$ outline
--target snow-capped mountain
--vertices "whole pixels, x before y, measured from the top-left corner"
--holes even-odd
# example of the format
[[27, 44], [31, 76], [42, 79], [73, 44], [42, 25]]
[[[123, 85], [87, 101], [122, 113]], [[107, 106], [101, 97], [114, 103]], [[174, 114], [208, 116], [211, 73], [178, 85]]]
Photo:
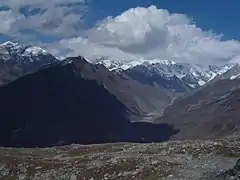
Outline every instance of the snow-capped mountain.
[[30, 62], [39, 61], [43, 55], [44, 56], [50, 55], [47, 51], [39, 47], [35, 46], [23, 45], [18, 43], [10, 42], [12, 41], [8, 41], [0, 45], [0, 58], [5, 61], [10, 60], [15, 60], [18, 65]]
[[96, 64], [101, 64], [103, 65], [111, 71], [123, 70], [127, 70], [135, 67], [136, 66], [141, 65], [145, 65], [147, 66], [159, 63], [165, 65], [175, 64], [175, 62], [174, 61], [164, 60], [152, 59], [154, 60], [147, 60], [141, 59], [137, 60], [133, 60], [125, 62], [116, 60], [110, 60], [103, 58], [101, 58], [95, 61]]
[[[240, 68], [235, 64], [229, 64], [221, 66], [216, 66], [210, 65], [207, 67], [203, 67], [199, 65], [186, 63], [180, 63], [170, 60], [150, 59], [152, 60], [140, 59], [129, 60], [127, 61], [111, 60], [106, 57], [101, 58], [96, 60], [93, 64], [101, 64], [107, 68], [111, 71], [117, 72], [120, 74], [124, 73], [139, 81], [144, 81], [144, 83], [148, 82], [152, 84], [157, 83], [165, 87], [176, 90], [190, 89], [202, 86], [216, 78], [234, 79], [240, 77]], [[4, 66], [11, 68], [19, 68], [25, 72], [33, 71], [36, 70], [43, 65], [48, 64], [59, 61], [59, 60], [45, 50], [37, 46], [25, 45], [18, 43], [8, 41], [0, 45], [0, 63]]]
[[0, 84], [3, 84], [16, 79], [28, 73], [36, 71], [44, 65], [54, 63], [58, 61], [54, 56], [48, 53], [48, 52], [41, 48], [36, 46], [25, 45], [8, 41], [0, 45], [0, 75], [1, 73], [0, 80]]
[[103, 65], [111, 71], [114, 70], [119, 69], [119, 67], [120, 67], [125, 64], [120, 61], [114, 60], [116, 61], [104, 60], [100, 60], [100, 61], [95, 64], [102, 64]]
[[[228, 71], [236, 65], [234, 64], [230, 64], [222, 66], [214, 66], [210, 65], [207, 67], [203, 67], [199, 65], [186, 63], [179, 63], [169, 60], [158, 60], [160, 59], [146, 60], [141, 59], [139, 60], [135, 60], [128, 62], [124, 63], [120, 61], [113, 60], [103, 60], [96, 62], [103, 65], [111, 71], [126, 72], [130, 73], [131, 71], [135, 73], [142, 73], [148, 76], [158, 76], [162, 78], [169, 79], [175, 76], [180, 80], [191, 88], [195, 88], [204, 85], [212, 80], [216, 77], [222, 75]], [[236, 69], [232, 76], [236, 75]], [[240, 74], [240, 68], [238, 72]]]

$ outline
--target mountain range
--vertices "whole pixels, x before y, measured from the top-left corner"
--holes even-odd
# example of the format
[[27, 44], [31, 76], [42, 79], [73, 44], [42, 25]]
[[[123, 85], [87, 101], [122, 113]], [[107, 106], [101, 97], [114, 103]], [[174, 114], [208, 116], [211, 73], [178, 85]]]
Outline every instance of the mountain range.
[[[181, 81], [187, 86], [192, 89], [202, 86], [211, 81], [217, 77], [222, 75], [228, 71], [240, 66], [236, 63], [232, 63], [218, 66], [214, 65], [208, 65], [206, 68], [200, 65], [187, 63], [178, 63], [171, 60], [162, 60], [158, 59], [150, 60], [142, 60], [132, 61], [124, 63], [119, 61], [113, 60], [108, 60], [100, 59], [95, 63], [101, 64], [108, 68], [111, 71], [126, 72], [130, 74], [132, 73], [145, 74], [142, 76], [146, 76], [150, 78], [156, 76], [170, 80], [176, 78]], [[235, 72], [229, 78], [234, 79], [236, 75], [238, 76], [240, 72]]]
[[[175, 62], [171, 60], [159, 60], [161, 59], [146, 60], [142, 59], [127, 61], [110, 60], [103, 57], [92, 61], [87, 61], [93, 64], [100, 64], [104, 66], [111, 71], [120, 74], [125, 74], [136, 80], [140, 81], [144, 81], [145, 78], [148, 83], [153, 83], [159, 81], [157, 78], [163, 79], [166, 81], [179, 81], [180, 85], [182, 82], [183, 89], [176, 89], [176, 91], [180, 91], [184, 90], [193, 89], [202, 86], [216, 78], [220, 78], [224, 77], [230, 79], [234, 79], [240, 76], [239, 68], [239, 64], [235, 63], [231, 63], [224, 65], [216, 66], [218, 65], [209, 65], [204, 67], [198, 64], [182, 63]], [[58, 59], [40, 47], [28, 45], [24, 45], [8, 41], [0, 45], [0, 60], [1, 66], [5, 66], [12, 71], [17, 71], [16, 69], [20, 68], [23, 73], [28, 71], [30, 72], [35, 70], [44, 65], [59, 61]], [[159, 85], [175, 90], [175, 88], [170, 85], [165, 85], [160, 80]], [[224, 73], [228, 72], [228, 76]], [[16, 72], [9, 72], [14, 74]], [[224, 74], [226, 75], [220, 76]], [[141, 78], [137, 77], [141, 76]]]
[[39, 47], [19, 44], [8, 41], [0, 45], [0, 103], [1, 127], [0, 146], [14, 146], [21, 147], [50, 146], [75, 143], [96, 143], [126, 141], [143, 142], [161, 141], [171, 139], [205, 139], [225, 136], [240, 131], [240, 126], [238, 120], [239, 95], [240, 81], [240, 68], [239, 64], [214, 65], [202, 66], [194, 64], [175, 62], [171, 60], [162, 60], [158, 59], [150, 60], [132, 60], [126, 62], [101, 58], [90, 61], [81, 56], [68, 58], [60, 60]]
[[[169, 136], [177, 132], [173, 127], [166, 124], [157, 125], [153, 125], [149, 123], [131, 123], [130, 116], [134, 114], [128, 106], [131, 101], [131, 97], [125, 96], [129, 99], [121, 99], [125, 97], [110, 90], [114, 87], [108, 87], [114, 77], [104, 74], [104, 71], [109, 72], [105, 68], [93, 66], [96, 70], [81, 57], [76, 57], [67, 59], [58, 63], [42, 68], [34, 73], [30, 73], [16, 80], [5, 85], [0, 88], [0, 112], [1, 116], [0, 139], [0, 146], [23, 147], [41, 147], [61, 145], [76, 143], [87, 144], [126, 141], [135, 142], [147, 142], [168, 140]], [[94, 78], [94, 73], [100, 75]], [[127, 95], [131, 95], [130, 89]], [[110, 79], [103, 79], [107, 76]], [[123, 100], [127, 101], [122, 103]]]

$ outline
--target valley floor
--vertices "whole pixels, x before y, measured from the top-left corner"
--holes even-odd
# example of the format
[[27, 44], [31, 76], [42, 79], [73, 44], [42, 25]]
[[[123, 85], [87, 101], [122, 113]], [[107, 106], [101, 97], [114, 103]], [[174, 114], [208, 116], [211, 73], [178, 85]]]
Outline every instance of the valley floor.
[[37, 180], [51, 179], [62, 180], [128, 180], [132, 179], [137, 180], [157, 180], [161, 179], [168, 180], [180, 179], [185, 180], [196, 180], [203, 179], [207, 180], [224, 179], [224, 175], [216, 179], [216, 175], [221, 173], [228, 169], [233, 168], [238, 158], [240, 158], [240, 136], [231, 136], [222, 139], [203, 141], [199, 140], [185, 141], [171, 141], [160, 143], [141, 144], [125, 143], [121, 143], [98, 145], [73, 145], [49, 148], [20, 149], [12, 148], [0, 148], [0, 180], [11, 180], [15, 179], [24, 180], [26, 179]]
[[174, 101], [178, 98], [177, 97], [173, 97], [170, 103], [171, 104], [166, 105], [164, 108], [156, 109], [146, 114], [139, 118], [138, 116], [135, 120], [130, 121], [133, 122], [140, 122], [155, 123], [160, 123], [157, 120], [161, 117], [163, 116], [164, 110], [165, 109], [170, 106], [173, 105]]
[[152, 123], [156, 123], [156, 120], [160, 118], [163, 113], [164, 110], [162, 109], [157, 109], [153, 111], [146, 114], [139, 118], [139, 117], [135, 119], [137, 120], [133, 120], [130, 122], [143, 122]]

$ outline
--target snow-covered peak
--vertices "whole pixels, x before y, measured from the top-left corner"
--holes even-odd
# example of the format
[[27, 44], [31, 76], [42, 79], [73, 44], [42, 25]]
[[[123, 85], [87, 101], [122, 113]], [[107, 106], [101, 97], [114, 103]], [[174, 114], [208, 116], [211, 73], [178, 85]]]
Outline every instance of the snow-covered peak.
[[9, 41], [7, 41], [1, 44], [0, 45], [2, 47], [11, 47], [19, 45], [20, 44]]
[[16, 42], [7, 41], [7, 42], [0, 44], [0, 49], [7, 51], [8, 51], [9, 54], [13, 54], [21, 56], [27, 56], [31, 55], [32, 56], [36, 56], [41, 55], [48, 54], [47, 51], [39, 47], [35, 46], [31, 46], [23, 44], [17, 43], [18, 42], [14, 43]]
[[154, 59], [152, 60], [148, 60], [148, 62], [150, 62], [152, 64], [160, 64], [164, 65], [169, 66], [176, 64], [177, 63], [171, 60], [166, 60]]
[[5, 50], [8, 51], [9, 54], [21, 54], [22, 52], [26, 46], [24, 45], [18, 44], [20, 43], [16, 43], [9, 41], [6, 42], [1, 44], [0, 43], [0, 48]]
[[120, 61], [114, 60], [115, 61], [105, 60], [101, 60], [101, 61], [96, 64], [102, 64], [103, 65], [110, 70], [113, 70], [117, 68], [122, 65], [124, 64]]
[[134, 67], [139, 65], [143, 65], [147, 66], [155, 64], [159, 64], [167, 66], [172, 66], [170, 65], [176, 64], [176, 62], [169, 60], [151, 59], [153, 60], [140, 59], [136, 60], [126, 61], [110, 60], [101, 58], [101, 59], [97, 61], [97, 64], [101, 64], [105, 66], [107, 68], [112, 71], [115, 70], [125, 70], [130, 69]]
[[31, 56], [43, 55], [48, 54], [47, 51], [39, 47], [35, 46], [31, 46], [27, 48], [26, 48], [24, 52], [23, 51], [23, 56], [24, 56], [33, 55]]
[[7, 41], [7, 42], [0, 44], [0, 57], [1, 59], [6, 61], [11, 60], [16, 62], [17, 64], [21, 64], [29, 62], [34, 62], [39, 60], [42, 58], [40, 58], [41, 56], [49, 54], [47, 51], [37, 46], [34, 46], [22, 44], [15, 42]]
[[0, 44], [0, 60], [12, 65], [16, 65], [19, 66], [24, 65], [28, 65], [29, 63], [33, 63], [38, 62], [38, 64], [42, 64], [51, 63], [57, 61], [57, 59], [45, 50], [37, 46], [28, 45], [22, 44], [16, 42], [7, 41], [7, 42]]
[[130, 69], [136, 66], [143, 64], [145, 61], [143, 60], [134, 60], [123, 64], [119, 67], [117, 68], [124, 70]]

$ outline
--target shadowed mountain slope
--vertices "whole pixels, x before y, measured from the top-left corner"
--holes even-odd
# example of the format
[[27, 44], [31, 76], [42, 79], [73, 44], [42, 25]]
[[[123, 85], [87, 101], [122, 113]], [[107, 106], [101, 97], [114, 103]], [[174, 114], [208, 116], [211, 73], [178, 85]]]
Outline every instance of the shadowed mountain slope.
[[120, 75], [116, 73], [110, 71], [102, 65], [97, 65], [88, 63], [84, 58], [80, 57], [72, 57], [65, 60], [68, 61], [73, 61], [75, 64], [78, 72], [80, 72], [85, 79], [96, 80], [98, 84], [102, 85], [112, 94], [116, 96], [118, 100], [122, 102], [133, 114], [138, 115], [142, 115], [146, 113], [150, 112], [156, 109], [164, 109], [171, 102], [172, 98], [180, 94], [159, 86], [150, 85], [148, 84], [144, 84], [129, 77], [125, 75]]
[[140, 142], [141, 141], [147, 142], [168, 140], [171, 135], [178, 132], [172, 129], [172, 126], [164, 125], [156, 125], [144, 123], [140, 125], [130, 123], [128, 116], [130, 112], [128, 108], [118, 100], [115, 96], [110, 94], [103, 83], [102, 84], [95, 80], [90, 80], [86, 78], [86, 74], [79, 69], [84, 68], [83, 61], [66, 61], [42, 69], [35, 73], [27, 75], [0, 88], [0, 112], [1, 116], [0, 137], [0, 146], [29, 147], [34, 147], [39, 146], [41, 147], [75, 143], [85, 144], [111, 142], [128, 141]]
[[52, 145], [70, 143], [76, 142], [89, 143], [108, 141], [122, 137], [129, 124], [125, 116], [126, 108], [114, 96], [109, 94], [107, 90], [93, 81], [83, 79], [79, 73], [74, 71], [75, 68], [73, 64], [67, 64], [63, 66], [59, 65], [39, 71], [37, 73], [28, 75], [1, 88], [0, 91], [1, 137], [1, 145], [7, 145], [22, 146], [26, 145], [31, 146]]

